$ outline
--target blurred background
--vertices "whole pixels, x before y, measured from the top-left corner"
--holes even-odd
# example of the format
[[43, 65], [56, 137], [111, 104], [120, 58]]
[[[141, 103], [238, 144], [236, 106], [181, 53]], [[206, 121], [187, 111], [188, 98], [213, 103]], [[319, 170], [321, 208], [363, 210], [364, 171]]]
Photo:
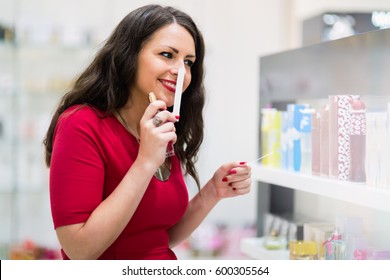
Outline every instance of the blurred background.
[[[352, 17], [345, 16], [327, 29], [318, 25], [318, 17], [327, 12], [354, 14], [390, 11], [390, 2], [386, 0], [273, 0], [213, 0], [130, 1], [120, 0], [0, 0], [0, 259], [17, 258], [58, 258], [58, 244], [51, 220], [48, 190], [48, 169], [44, 166], [42, 141], [57, 102], [84, 68], [119, 21], [134, 8], [150, 3], [175, 6], [191, 15], [203, 33], [206, 44], [206, 78], [207, 101], [205, 109], [205, 137], [198, 164], [201, 182], [206, 183], [220, 165], [228, 161], [250, 161], [258, 157], [259, 135], [259, 57], [321, 41], [339, 38], [381, 27], [372, 23], [361, 26], [354, 24]], [[180, 258], [247, 258], [239, 250], [240, 239], [256, 235], [257, 212], [257, 192], [255, 183], [249, 195], [223, 201], [216, 207], [190, 239], [177, 249]], [[190, 180], [188, 184], [191, 196], [198, 190]]]

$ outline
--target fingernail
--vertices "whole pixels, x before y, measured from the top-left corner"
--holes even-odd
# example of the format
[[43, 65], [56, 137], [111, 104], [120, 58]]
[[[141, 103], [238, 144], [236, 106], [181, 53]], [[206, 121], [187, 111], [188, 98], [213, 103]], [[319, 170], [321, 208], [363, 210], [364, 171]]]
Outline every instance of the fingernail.
[[234, 169], [233, 169], [229, 171], [229, 174], [235, 174], [238, 172]]
[[231, 188], [235, 191], [237, 189], [235, 188]]
[[232, 186], [232, 183], [229, 183], [229, 186]]
[[241, 165], [245, 165], [247, 163], [244, 161], [239, 163]]
[[222, 180], [223, 182], [227, 182], [228, 180], [225, 176]]
[[177, 115], [174, 117], [178, 120], [181, 118], [179, 117], [181, 116]]

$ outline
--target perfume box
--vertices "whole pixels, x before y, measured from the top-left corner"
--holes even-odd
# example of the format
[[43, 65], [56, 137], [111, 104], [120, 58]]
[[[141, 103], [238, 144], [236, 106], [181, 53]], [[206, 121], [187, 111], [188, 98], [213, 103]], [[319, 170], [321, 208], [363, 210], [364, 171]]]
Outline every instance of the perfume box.
[[[304, 104], [288, 104], [287, 107], [288, 121], [287, 144], [288, 170], [295, 171], [299, 172], [301, 170], [302, 160], [302, 154], [301, 135], [303, 127], [311, 127], [311, 124], [304, 114], [304, 110], [308, 108], [308, 105]], [[305, 123], [305, 119], [308, 125], [302, 125]]]
[[324, 177], [329, 177], [329, 106], [328, 104], [321, 106], [320, 119], [320, 175]]
[[358, 95], [333, 95], [329, 97], [329, 165], [330, 177], [340, 180], [348, 180], [350, 176], [350, 130], [352, 114], [352, 108], [351, 104], [353, 99], [357, 100], [361, 97]]
[[320, 175], [321, 172], [320, 165], [321, 160], [320, 155], [321, 140], [320, 129], [320, 113], [318, 112], [313, 112], [312, 115], [312, 124], [311, 139], [312, 153], [311, 151], [312, 163], [312, 174], [315, 175]]

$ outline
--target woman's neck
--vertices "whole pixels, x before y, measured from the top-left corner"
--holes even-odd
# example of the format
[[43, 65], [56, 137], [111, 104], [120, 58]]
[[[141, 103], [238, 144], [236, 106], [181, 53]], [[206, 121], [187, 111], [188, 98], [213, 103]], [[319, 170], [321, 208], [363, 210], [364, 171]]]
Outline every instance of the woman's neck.
[[139, 139], [140, 135], [139, 124], [142, 117], [142, 114], [138, 113], [136, 108], [130, 108], [126, 106], [117, 110], [118, 118], [118, 119], [122, 124], [135, 138]]
[[125, 106], [117, 110], [118, 114], [119, 114], [120, 120], [125, 127], [135, 138], [140, 139], [140, 121], [149, 103], [147, 95], [134, 95], [133, 93], [133, 97], [131, 100], [129, 99]]

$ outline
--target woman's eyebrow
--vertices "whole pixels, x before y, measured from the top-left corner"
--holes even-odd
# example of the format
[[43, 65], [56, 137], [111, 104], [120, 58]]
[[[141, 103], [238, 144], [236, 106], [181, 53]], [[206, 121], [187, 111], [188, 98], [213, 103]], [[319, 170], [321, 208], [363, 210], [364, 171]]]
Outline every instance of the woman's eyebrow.
[[[179, 50], [175, 48], [170, 46], [165, 46], [167, 47], [171, 49], [171, 50], [177, 54], [179, 53]], [[195, 58], [195, 55], [190, 54], [185, 56], [188, 58]]]

